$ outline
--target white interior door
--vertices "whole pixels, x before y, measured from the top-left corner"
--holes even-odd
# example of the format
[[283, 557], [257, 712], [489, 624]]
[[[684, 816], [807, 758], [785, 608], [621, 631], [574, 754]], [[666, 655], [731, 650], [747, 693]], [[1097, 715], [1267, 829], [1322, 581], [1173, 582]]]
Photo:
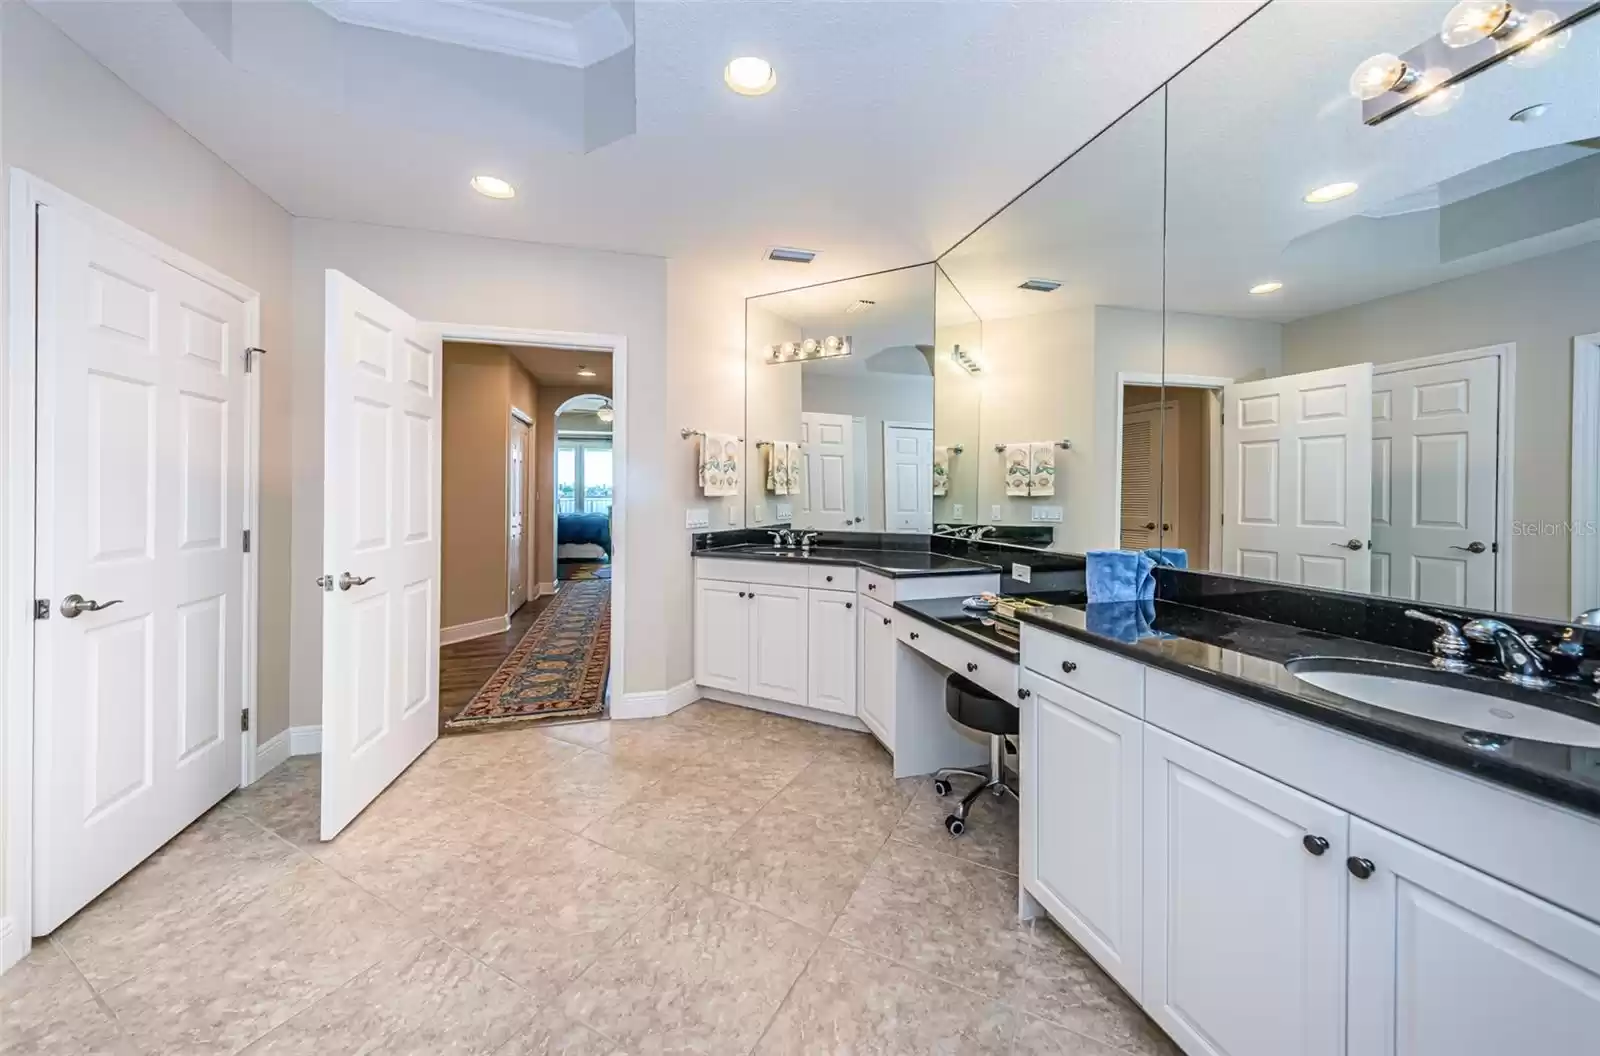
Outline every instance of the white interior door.
[[508, 614], [515, 612], [527, 601], [525, 528], [526, 524], [527, 462], [529, 427], [520, 418], [512, 417], [508, 466]]
[[1364, 592], [1369, 589], [1372, 491], [1372, 364], [1355, 365], [1232, 385], [1225, 387], [1223, 570], [1247, 576], [1323, 588]]
[[932, 427], [884, 424], [884, 483], [885, 533], [932, 533], [932, 492], [933, 432]]
[[321, 836], [330, 840], [436, 739], [439, 641], [441, 337], [338, 271], [326, 275], [324, 570], [328, 578], [324, 594]]
[[[48, 933], [236, 787], [239, 782], [243, 675], [243, 542], [248, 409], [243, 350], [249, 345], [245, 303], [54, 206], [38, 207], [38, 380], [36, 597], [49, 598], [49, 618], [36, 622], [36, 774], [33, 933]], [[62, 607], [69, 595], [99, 604], [101, 612]]]
[[1374, 593], [1452, 607], [1495, 608], [1499, 384], [1498, 359], [1485, 357], [1465, 361], [1375, 373], [1373, 384], [1372, 587]]
[[827, 530], [844, 530], [853, 526], [858, 515], [854, 481], [854, 429], [850, 415], [804, 412], [801, 416], [802, 451], [804, 459], [802, 505], [805, 527]]

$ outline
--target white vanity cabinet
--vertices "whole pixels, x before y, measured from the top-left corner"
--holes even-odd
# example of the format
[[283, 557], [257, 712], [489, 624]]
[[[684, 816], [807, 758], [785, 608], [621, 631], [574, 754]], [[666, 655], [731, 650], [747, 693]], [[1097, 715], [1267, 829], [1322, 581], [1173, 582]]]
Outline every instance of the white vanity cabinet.
[[857, 715], [858, 624], [856, 592], [813, 588], [809, 593], [809, 687], [807, 704], [815, 709], [853, 716]]
[[882, 744], [894, 745], [896, 637], [896, 615], [894, 610], [863, 597], [860, 615], [860, 638], [859, 657], [861, 668], [860, 691], [857, 714]]
[[699, 577], [696, 584], [695, 634], [695, 680], [701, 686], [793, 704], [807, 704], [810, 618], [808, 589], [798, 586]]
[[748, 692], [750, 663], [750, 618], [749, 585], [741, 582], [701, 579], [696, 584], [695, 619], [695, 678], [699, 685], [735, 692]]

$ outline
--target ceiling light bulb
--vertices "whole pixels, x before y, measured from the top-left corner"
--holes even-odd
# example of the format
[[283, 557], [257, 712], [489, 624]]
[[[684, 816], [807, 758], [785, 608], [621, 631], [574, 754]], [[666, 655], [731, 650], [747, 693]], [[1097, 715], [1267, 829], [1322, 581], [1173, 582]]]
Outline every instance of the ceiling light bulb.
[[1511, 3], [1500, 0], [1461, 0], [1446, 14], [1440, 34], [1441, 42], [1452, 48], [1466, 47], [1492, 37], [1499, 37], [1516, 31], [1525, 19]]
[[819, 342], [814, 338], [805, 338], [801, 344], [801, 355], [806, 358], [814, 357], [818, 352], [820, 348]]
[[1440, 87], [1450, 74], [1449, 70], [1442, 68], [1430, 68], [1424, 72], [1418, 82], [1417, 93], [1422, 99], [1412, 109], [1417, 115], [1427, 117], [1440, 115], [1451, 109], [1464, 93], [1464, 84], [1458, 83]]
[[1358, 188], [1358, 184], [1354, 182], [1338, 182], [1313, 189], [1304, 196], [1303, 201], [1312, 204], [1322, 204], [1347, 197], [1355, 193]]
[[1364, 60], [1352, 74], [1349, 83], [1349, 91], [1356, 98], [1364, 101], [1374, 99], [1390, 91], [1404, 91], [1417, 81], [1417, 73], [1397, 56], [1389, 53], [1381, 53]]
[[757, 57], [738, 57], [728, 63], [724, 71], [724, 79], [729, 88], [739, 94], [749, 96], [764, 95], [776, 86], [776, 72], [768, 61]]
[[596, 377], [596, 372], [585, 366], [580, 366], [577, 372], [578, 376], [587, 378]]
[[470, 184], [473, 189], [484, 196], [496, 199], [510, 199], [515, 197], [515, 189], [511, 184], [500, 178], [488, 175], [477, 175], [471, 178]]
[[1547, 10], [1537, 10], [1528, 15], [1522, 27], [1504, 42], [1503, 47], [1510, 48], [1525, 44], [1507, 61], [1520, 68], [1531, 68], [1542, 64], [1567, 46], [1572, 34], [1570, 27], [1554, 33], [1548, 32], [1560, 19], [1554, 12]]
[[1283, 283], [1278, 281], [1267, 281], [1251, 287], [1248, 292], [1253, 295], [1264, 295], [1276, 292], [1283, 288]]
[[596, 416], [601, 422], [608, 423], [613, 423], [615, 415], [613, 408], [609, 404], [600, 407], [596, 412]]
[[844, 339], [836, 335], [832, 335], [825, 338], [823, 344], [825, 354], [830, 355], [838, 355], [843, 351], [844, 345]]

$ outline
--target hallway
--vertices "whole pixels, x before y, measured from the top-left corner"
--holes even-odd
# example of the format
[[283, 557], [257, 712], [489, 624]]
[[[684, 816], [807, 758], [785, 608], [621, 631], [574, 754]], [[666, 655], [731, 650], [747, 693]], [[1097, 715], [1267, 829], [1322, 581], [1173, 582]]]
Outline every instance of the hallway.
[[554, 599], [554, 595], [542, 595], [529, 600], [512, 617], [507, 631], [442, 646], [440, 650], [439, 728], [442, 734], [447, 722], [466, 706], [506, 659], [543, 611]]

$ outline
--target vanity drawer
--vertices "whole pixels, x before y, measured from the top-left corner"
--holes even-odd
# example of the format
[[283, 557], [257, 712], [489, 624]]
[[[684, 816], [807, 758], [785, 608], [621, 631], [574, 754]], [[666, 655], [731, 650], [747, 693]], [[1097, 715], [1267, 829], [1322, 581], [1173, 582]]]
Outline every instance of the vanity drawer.
[[1143, 665], [1068, 637], [1023, 624], [1021, 653], [1024, 667], [1031, 671], [1135, 716], [1143, 718], [1145, 707], [1145, 669]]
[[808, 565], [809, 577], [809, 586], [816, 589], [855, 591], [857, 587], [857, 570], [852, 567], [832, 565]]
[[809, 587], [809, 566], [790, 559], [759, 560], [696, 558], [696, 578], [779, 586]]
[[896, 600], [895, 591], [895, 581], [888, 577], [861, 569], [858, 574], [859, 591], [866, 597], [885, 605], [892, 606]]
[[940, 630], [927, 623], [902, 613], [896, 620], [896, 635], [900, 641], [948, 670], [962, 675], [1015, 706], [1018, 701], [1018, 672], [1016, 664]]

